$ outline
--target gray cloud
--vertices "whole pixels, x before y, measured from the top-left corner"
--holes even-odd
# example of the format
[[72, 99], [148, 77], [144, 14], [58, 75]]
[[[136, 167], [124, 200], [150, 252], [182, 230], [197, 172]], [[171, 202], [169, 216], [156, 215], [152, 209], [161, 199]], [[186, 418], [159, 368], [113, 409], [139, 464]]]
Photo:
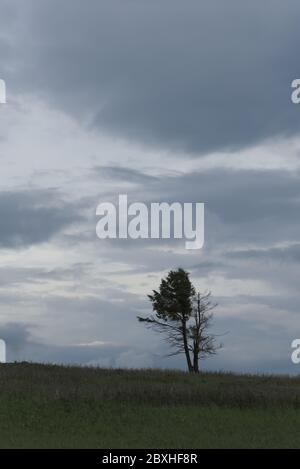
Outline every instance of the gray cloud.
[[159, 357], [144, 346], [142, 349], [134, 346], [130, 347], [126, 346], [109, 344], [97, 345], [97, 343], [85, 344], [64, 345], [60, 346], [41, 342], [32, 334], [32, 330], [36, 327], [32, 324], [22, 323], [7, 323], [0, 326], [0, 338], [5, 340], [7, 345], [7, 357], [8, 361], [20, 360], [47, 363], [57, 363], [68, 364], [73, 363], [91, 366], [118, 367], [142, 367], [151, 366], [154, 361], [158, 362]]
[[15, 36], [12, 42], [14, 63], [19, 73], [9, 73], [8, 78], [15, 90], [34, 92], [77, 116], [88, 115], [97, 127], [127, 138], [174, 149], [186, 149], [197, 154], [218, 149], [238, 149], [274, 135], [293, 134], [299, 130], [299, 109], [290, 103], [291, 81], [298, 76], [299, 68], [296, 63], [294, 45], [299, 42], [298, 19], [300, 8], [298, 0], [289, 0], [283, 4], [280, 0], [261, 2], [257, 0], [246, 6], [238, 0], [228, 0], [225, 5], [216, 0], [182, 2], [178, 0], [149, 1], [90, 0], [88, 5], [79, 0], [47, 1], [29, 0], [24, 6], [14, 2], [15, 15], [19, 17], [19, 29], [11, 28]]
[[49, 281], [61, 281], [72, 280], [75, 278], [80, 278], [85, 268], [86, 264], [74, 264], [68, 268], [64, 268], [48, 269], [44, 268], [22, 267], [0, 267], [0, 284], [1, 288], [11, 286], [26, 284], [41, 283]]
[[255, 249], [239, 250], [229, 253], [228, 252], [228, 256], [234, 259], [243, 260], [264, 260], [269, 261], [273, 260], [283, 262], [293, 262], [300, 263], [300, 244], [296, 243], [286, 247], [274, 247], [263, 249]]
[[[163, 343], [156, 347], [155, 352], [150, 348], [146, 346], [111, 345], [107, 344], [99, 345], [53, 345], [39, 341], [31, 332], [34, 328], [32, 324], [9, 323], [0, 326], [0, 337], [6, 340], [8, 361], [20, 360], [46, 363], [79, 364], [91, 366], [110, 367], [116, 368], [121, 367], [139, 368], [148, 367], [184, 368], [184, 363], [180, 357], [166, 358], [167, 350]], [[201, 365], [204, 370], [211, 370], [230, 369], [237, 372], [248, 372], [255, 373], [265, 369], [270, 373], [284, 373], [297, 374], [297, 367], [291, 363], [290, 357], [291, 351], [290, 344], [292, 337], [281, 329], [277, 328], [267, 331], [248, 321], [246, 330], [243, 320], [236, 318], [230, 321], [218, 320], [218, 327], [229, 332], [221, 339], [226, 339], [226, 345], [214, 360], [209, 359]], [[253, 336], [256, 336], [256, 347], [253, 351]]]
[[0, 247], [5, 248], [13, 248], [24, 247], [47, 241], [64, 228], [71, 224], [81, 220], [80, 214], [72, 204], [64, 201], [56, 191], [44, 189], [46, 190], [32, 190], [2, 191], [0, 194], [0, 216], [1, 220], [0, 231]]
[[[10, 188], [0, 193], [0, 246], [3, 257], [0, 272], [1, 335], [9, 342], [9, 358], [111, 366], [184, 366], [180, 358], [168, 361], [160, 358], [167, 352], [159, 339], [136, 322], [136, 315], [149, 310], [147, 295], [167, 270], [181, 266], [189, 270], [198, 288], [209, 285], [221, 307], [216, 311], [216, 332], [229, 331], [222, 354], [203, 366], [212, 369], [224, 368], [239, 371], [295, 371], [290, 362], [290, 341], [297, 335], [298, 313], [300, 174], [285, 170], [238, 170], [233, 155], [228, 156], [232, 169], [187, 170], [201, 165], [193, 159], [185, 168], [186, 150], [194, 155], [216, 150], [235, 150], [255, 144], [265, 138], [299, 133], [299, 107], [292, 105], [290, 99], [290, 82], [298, 75], [296, 46], [299, 41], [298, 21], [300, 6], [297, 0], [242, 3], [238, 0], [219, 1], [173, 0], [91, 0], [86, 4], [79, 0], [29, 0], [25, 2], [0, 0], [0, 77], [6, 78], [11, 105], [3, 116], [4, 121], [1, 160], [5, 168], [2, 182]], [[124, 184], [131, 202], [206, 202], [205, 246], [201, 252], [184, 252], [182, 240], [97, 240], [95, 230], [96, 222], [95, 209], [99, 201], [114, 201]], [[161, 161], [164, 177], [148, 175], [142, 168], [158, 173], [163, 152], [144, 151], [144, 146], [127, 145], [122, 165], [108, 134], [148, 145], [174, 151], [174, 163], [167, 150], [168, 165]], [[38, 190], [27, 184], [31, 168], [33, 180], [41, 186], [56, 187], [62, 181], [64, 193], [46, 188]], [[42, 126], [37, 125], [36, 138], [29, 131], [30, 146], [24, 137], [29, 126], [44, 119]], [[200, 167], [217, 166], [220, 159], [207, 157]], [[45, 266], [48, 252], [34, 246], [49, 240], [49, 266]], [[78, 346], [78, 343], [103, 342], [101, 346]], [[11, 143], [20, 134], [25, 147]], [[13, 185], [21, 175], [25, 190]], [[295, 152], [294, 146], [287, 160], [290, 169]], [[32, 251], [20, 254], [19, 248], [31, 246]], [[61, 168], [59, 160], [64, 151], [67, 157]], [[71, 192], [80, 204], [69, 203]], [[77, 119], [78, 126], [63, 113], [68, 113]], [[52, 162], [52, 151], [63, 149]], [[47, 144], [40, 167], [38, 157]], [[29, 167], [23, 172], [21, 158]], [[53, 120], [63, 127], [58, 132]], [[253, 148], [254, 166], [258, 156]], [[16, 93], [31, 95], [25, 99]]]
[[31, 335], [30, 328], [33, 325], [16, 323], [10, 322], [12, 323], [7, 323], [0, 326], [0, 333], [1, 339], [5, 340], [9, 346], [11, 350], [16, 351], [21, 350], [30, 339]]
[[[236, 249], [241, 245], [251, 242], [262, 244], [287, 240], [296, 242], [299, 238], [300, 182], [300, 175], [296, 172], [277, 170], [239, 170], [216, 169], [204, 171], [195, 171], [177, 176], [157, 178], [149, 184], [141, 184], [129, 193], [128, 202], [141, 201], [147, 204], [151, 202], [204, 202], [206, 206], [206, 243], [205, 248], [212, 246], [222, 246], [233, 242], [237, 243]], [[137, 249], [142, 246], [166, 245], [170, 243], [154, 240], [113, 240], [106, 243], [115, 246]], [[123, 182], [132, 181], [132, 173], [123, 171]], [[174, 240], [171, 245], [176, 245]]]
[[129, 183], [141, 185], [139, 184], [149, 184], [158, 180], [156, 177], [146, 174], [141, 171], [129, 168], [112, 166], [98, 166], [92, 169], [92, 173], [98, 177], [102, 179], [109, 179], [119, 181], [125, 181]]
[[153, 194], [157, 194], [157, 198], [165, 197], [172, 201], [178, 196], [178, 188], [180, 188], [180, 198], [182, 202], [189, 201], [201, 201], [206, 203], [209, 211], [215, 214], [224, 221], [230, 223], [258, 222], [266, 218], [270, 219], [274, 217], [283, 219], [294, 218], [299, 209], [299, 175], [288, 171], [274, 170], [265, 171], [261, 170], [224, 170], [216, 169], [207, 171], [189, 173], [181, 176], [161, 179], [158, 185], [153, 188]]

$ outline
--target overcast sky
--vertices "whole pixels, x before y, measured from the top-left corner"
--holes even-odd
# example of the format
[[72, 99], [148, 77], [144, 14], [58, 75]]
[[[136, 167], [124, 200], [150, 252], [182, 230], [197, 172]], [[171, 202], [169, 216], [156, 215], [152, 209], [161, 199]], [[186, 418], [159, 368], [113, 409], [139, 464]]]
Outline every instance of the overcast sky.
[[[76, 363], [106, 366], [184, 367], [184, 358], [163, 358], [168, 351], [161, 338], [138, 323], [135, 316], [151, 311], [147, 296], [169, 270], [180, 266], [187, 269], [199, 291], [210, 289], [219, 305], [215, 313], [214, 333], [223, 333], [224, 350], [205, 363], [205, 368], [252, 372], [299, 373], [299, 367], [291, 363], [291, 341], [300, 337], [299, 287], [300, 269], [300, 106], [291, 103], [291, 81], [300, 77], [298, 56], [300, 4], [298, 0], [255, 0], [251, 2], [209, 0], [0, 0], [0, 77], [6, 81], [8, 104], [0, 106], [0, 334], [8, 343], [8, 359]], [[185, 251], [183, 242], [152, 240], [99, 240], [96, 236], [96, 207], [101, 202], [116, 200], [119, 193], [127, 193], [130, 200], [140, 202], [206, 202], [205, 246], [201, 251]]]

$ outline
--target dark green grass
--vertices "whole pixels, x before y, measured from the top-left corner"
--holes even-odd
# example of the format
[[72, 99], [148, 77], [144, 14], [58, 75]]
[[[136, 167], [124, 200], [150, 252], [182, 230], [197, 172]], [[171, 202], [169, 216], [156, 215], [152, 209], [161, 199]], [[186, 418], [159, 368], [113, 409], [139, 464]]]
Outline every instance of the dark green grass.
[[105, 370], [88, 368], [25, 364], [0, 365], [0, 447], [5, 448], [164, 448], [276, 448], [284, 447], [293, 448], [300, 447], [300, 378], [261, 376], [245, 376], [209, 373], [193, 376], [181, 372], [150, 370]]

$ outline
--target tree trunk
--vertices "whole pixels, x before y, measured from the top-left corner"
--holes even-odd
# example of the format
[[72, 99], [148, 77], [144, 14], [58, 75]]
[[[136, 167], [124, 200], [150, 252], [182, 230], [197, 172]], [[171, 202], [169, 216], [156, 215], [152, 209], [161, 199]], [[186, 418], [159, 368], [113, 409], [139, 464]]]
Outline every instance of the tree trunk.
[[182, 326], [183, 342], [185, 354], [189, 372], [191, 373], [194, 371], [190, 355], [188, 347], [187, 335], [186, 326], [186, 322], [184, 321], [182, 321]]
[[199, 373], [199, 359], [198, 352], [195, 350], [194, 349], [193, 356], [193, 369], [194, 373]]

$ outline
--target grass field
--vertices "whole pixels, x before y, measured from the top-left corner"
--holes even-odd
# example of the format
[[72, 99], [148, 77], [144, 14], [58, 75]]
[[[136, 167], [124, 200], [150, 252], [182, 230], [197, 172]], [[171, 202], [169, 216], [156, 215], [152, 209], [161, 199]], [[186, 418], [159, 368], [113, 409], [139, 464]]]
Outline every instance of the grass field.
[[300, 448], [300, 378], [207, 373], [196, 376], [174, 371], [144, 370], [107, 370], [91, 368], [27, 364], [0, 365], [0, 448], [186, 448]]

